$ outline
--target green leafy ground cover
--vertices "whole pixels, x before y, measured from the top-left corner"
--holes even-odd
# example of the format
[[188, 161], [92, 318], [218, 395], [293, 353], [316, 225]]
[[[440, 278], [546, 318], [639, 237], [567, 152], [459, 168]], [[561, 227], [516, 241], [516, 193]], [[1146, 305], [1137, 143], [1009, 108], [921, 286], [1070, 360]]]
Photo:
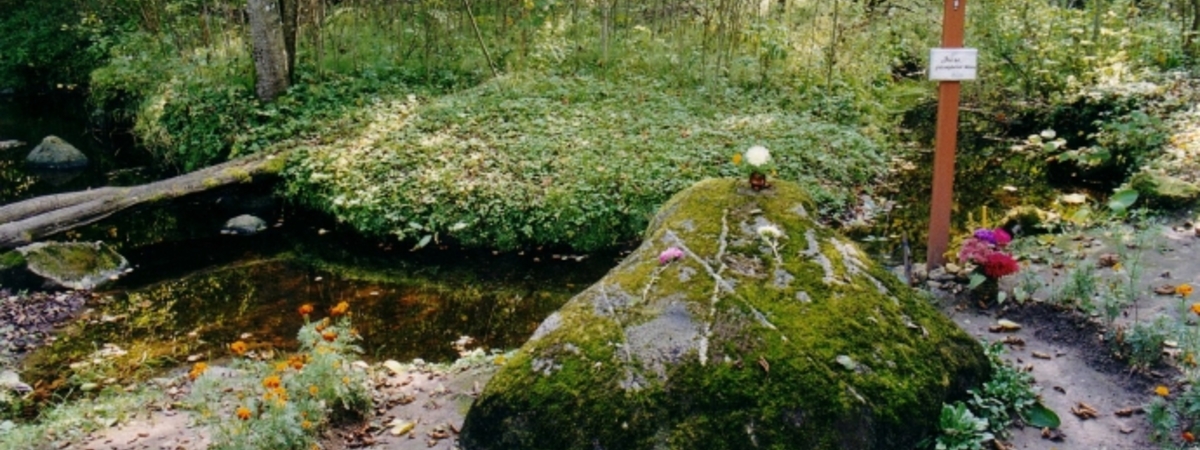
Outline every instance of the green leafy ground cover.
[[867, 185], [886, 168], [879, 146], [855, 130], [738, 96], [706, 96], [649, 82], [619, 84], [586, 77], [543, 77], [520, 74], [497, 79], [477, 88], [425, 101], [413, 99], [376, 105], [365, 130], [349, 138], [304, 148], [287, 174], [289, 197], [303, 199], [368, 233], [423, 240], [428, 236], [451, 237], [466, 245], [510, 249], [525, 245], [566, 244], [581, 250], [595, 250], [634, 238], [645, 229], [649, 217], [668, 196], [705, 177], [739, 175], [730, 158], [755, 143], [773, 149], [779, 178], [798, 181], [810, 189], [826, 210], [836, 210], [848, 204], [854, 187]]

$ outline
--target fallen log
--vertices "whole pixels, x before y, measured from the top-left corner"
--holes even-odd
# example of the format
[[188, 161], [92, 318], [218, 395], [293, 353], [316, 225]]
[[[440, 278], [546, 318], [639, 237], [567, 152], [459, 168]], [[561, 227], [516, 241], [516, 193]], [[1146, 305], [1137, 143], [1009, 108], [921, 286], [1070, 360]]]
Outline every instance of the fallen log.
[[133, 187], [106, 187], [76, 192], [43, 196], [0, 207], [0, 251], [29, 244], [38, 239], [98, 221], [120, 211], [139, 204], [171, 199], [227, 185], [250, 182], [257, 176], [279, 173], [286, 158], [284, 154], [256, 154], [164, 180]]

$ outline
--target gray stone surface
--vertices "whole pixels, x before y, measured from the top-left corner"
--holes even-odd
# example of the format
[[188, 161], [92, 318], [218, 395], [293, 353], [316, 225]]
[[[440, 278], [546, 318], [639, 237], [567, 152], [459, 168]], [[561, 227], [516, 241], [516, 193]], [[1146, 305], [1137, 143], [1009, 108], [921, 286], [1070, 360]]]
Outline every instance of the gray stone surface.
[[111, 247], [101, 242], [42, 242], [15, 249], [25, 258], [27, 270], [46, 279], [50, 285], [69, 289], [90, 290], [120, 276], [128, 267], [128, 261]]
[[266, 222], [262, 219], [252, 215], [247, 214], [243, 214], [228, 220], [225, 224], [222, 230], [222, 234], [228, 234], [248, 236], [256, 234], [267, 227]]
[[30, 152], [26, 158], [27, 164], [31, 167], [39, 169], [60, 170], [79, 169], [88, 165], [88, 158], [79, 150], [69, 143], [55, 136], [51, 135], [44, 138], [41, 143]]

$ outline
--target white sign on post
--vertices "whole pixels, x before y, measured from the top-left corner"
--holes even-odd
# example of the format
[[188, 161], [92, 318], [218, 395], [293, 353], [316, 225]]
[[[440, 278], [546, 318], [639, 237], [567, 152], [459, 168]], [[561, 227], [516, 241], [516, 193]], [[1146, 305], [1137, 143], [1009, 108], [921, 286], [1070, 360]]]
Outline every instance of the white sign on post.
[[972, 80], [976, 79], [977, 49], [971, 48], [932, 48], [931, 53], [929, 71], [929, 80], [940, 81], [949, 81]]

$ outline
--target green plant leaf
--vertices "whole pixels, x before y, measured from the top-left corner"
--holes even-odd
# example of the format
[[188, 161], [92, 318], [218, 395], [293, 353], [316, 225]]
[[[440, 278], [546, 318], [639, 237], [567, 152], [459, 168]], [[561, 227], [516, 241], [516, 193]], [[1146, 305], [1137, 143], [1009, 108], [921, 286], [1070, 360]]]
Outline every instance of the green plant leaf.
[[986, 276], [982, 274], [976, 273], [971, 273], [969, 281], [968, 289], [974, 289], [982, 284], [986, 280]]
[[1118, 191], [1111, 197], [1108, 203], [1108, 207], [1113, 211], [1119, 213], [1123, 213], [1138, 200], [1139, 194], [1137, 190], [1127, 188]]
[[1037, 402], [1025, 411], [1025, 419], [1028, 424], [1038, 428], [1058, 428], [1060, 425], [1060, 419], [1056, 413], [1039, 402]]

